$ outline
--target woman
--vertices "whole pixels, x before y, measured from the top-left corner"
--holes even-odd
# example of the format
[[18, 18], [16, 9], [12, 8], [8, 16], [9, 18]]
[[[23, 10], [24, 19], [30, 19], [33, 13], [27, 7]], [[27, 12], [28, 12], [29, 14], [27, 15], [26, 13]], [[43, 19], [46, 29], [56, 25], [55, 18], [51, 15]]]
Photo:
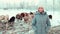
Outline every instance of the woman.
[[39, 7], [38, 10], [35, 15], [32, 21], [32, 28], [35, 30], [35, 34], [48, 34], [48, 32], [51, 26], [50, 23], [48, 16], [46, 13], [45, 11], [44, 13], [44, 8], [43, 7]]

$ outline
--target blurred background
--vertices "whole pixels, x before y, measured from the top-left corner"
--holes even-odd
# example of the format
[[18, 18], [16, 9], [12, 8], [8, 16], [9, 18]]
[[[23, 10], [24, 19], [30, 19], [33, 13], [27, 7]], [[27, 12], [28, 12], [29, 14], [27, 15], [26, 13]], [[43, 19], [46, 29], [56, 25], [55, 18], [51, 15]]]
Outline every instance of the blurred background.
[[[9, 15], [9, 17], [14, 16], [18, 13], [25, 12], [29, 12], [27, 13], [32, 12], [36, 12], [38, 7], [41, 6], [43, 6], [45, 10], [48, 14], [48, 15], [52, 15], [54, 20], [58, 22], [59, 25], [60, 23], [60, 0], [0, 0], [0, 15]], [[55, 24], [56, 24], [56, 23], [55, 22]]]
[[[5, 34], [6, 33], [6, 29], [10, 29], [8, 27], [10, 27], [10, 25], [8, 24], [9, 23], [8, 20], [9, 20], [9, 18], [11, 18], [12, 16], [15, 16], [16, 17], [16, 15], [21, 13], [30, 13], [30, 12], [35, 13], [38, 10], [38, 7], [39, 7], [41, 6], [44, 7], [44, 10], [47, 12], [48, 15], [52, 15], [52, 20], [51, 20], [52, 26], [53, 28], [51, 30], [54, 30], [52, 31], [54, 33], [55, 31], [58, 32], [56, 29], [58, 29], [59, 31], [60, 32], [59, 28], [60, 29], [60, 0], [0, 0], [0, 19], [3, 17], [3, 19], [2, 20], [0, 20], [0, 31], [2, 29], [3, 26], [3, 29], [4, 29], [3, 34]], [[15, 23], [16, 25], [19, 25], [15, 27], [18, 27], [18, 31], [17, 28], [16, 28], [17, 31], [16, 31], [17, 33], [21, 33], [21, 32], [18, 32], [19, 31], [19, 29], [24, 31], [24, 29], [23, 29], [22, 28], [20, 29], [20, 22], [19, 23]], [[9, 32], [9, 33], [12, 32], [12, 33], [15, 33], [14, 30], [11, 31], [11, 30], [8, 30], [7, 32]], [[35, 32], [33, 30], [29, 32], [32, 32], [33, 31], [33, 33], [32, 34]], [[54, 28], [53, 26], [58, 26]], [[2, 34], [2, 31], [0, 32], [0, 34]], [[2, 27], [1, 27], [1, 23], [2, 23]], [[7, 18], [4, 20], [5, 17]], [[26, 27], [29, 26], [28, 24]], [[5, 21], [8, 21], [5, 23]], [[6, 28], [4, 28], [5, 26]], [[2, 14], [2, 17], [1, 17]], [[7, 15], [7, 16], [4, 15]], [[17, 21], [18, 22], [18, 20]], [[1, 22], [1, 21], [3, 21]], [[4, 26], [3, 25], [4, 24]], [[25, 26], [25, 24], [24, 25]], [[50, 32], [51, 33], [51, 31]], [[33, 14], [32, 14], [33, 15]], [[20, 15], [19, 15], [20, 16]], [[13, 17], [14, 18], [14, 17]], [[20, 17], [21, 18], [21, 17]], [[2, 22], [3, 22], [3, 23]], [[8, 23], [7, 22], [8, 22]], [[13, 25], [13, 24], [12, 24]], [[31, 26], [31, 25], [30, 25]], [[8, 33], [7, 33], [8, 34]], [[27, 33], [28, 34], [28, 33]], [[30, 33], [29, 33], [30, 34]], [[59, 34], [60, 34], [60, 33]]]

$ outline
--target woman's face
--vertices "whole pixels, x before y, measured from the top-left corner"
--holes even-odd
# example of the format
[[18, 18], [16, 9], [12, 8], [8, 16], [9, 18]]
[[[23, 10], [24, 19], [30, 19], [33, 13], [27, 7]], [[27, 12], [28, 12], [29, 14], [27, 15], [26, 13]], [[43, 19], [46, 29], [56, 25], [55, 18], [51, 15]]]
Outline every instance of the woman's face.
[[39, 7], [38, 10], [39, 12], [43, 12], [44, 10], [44, 8], [43, 7]]

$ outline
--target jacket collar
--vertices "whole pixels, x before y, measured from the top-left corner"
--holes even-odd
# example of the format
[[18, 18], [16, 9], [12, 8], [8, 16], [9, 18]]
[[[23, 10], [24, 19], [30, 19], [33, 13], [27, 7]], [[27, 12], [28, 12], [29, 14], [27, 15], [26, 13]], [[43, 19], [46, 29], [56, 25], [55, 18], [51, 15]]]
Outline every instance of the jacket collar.
[[38, 14], [41, 15], [46, 15], [46, 12], [41, 13], [37, 11], [36, 12], [37, 16]]

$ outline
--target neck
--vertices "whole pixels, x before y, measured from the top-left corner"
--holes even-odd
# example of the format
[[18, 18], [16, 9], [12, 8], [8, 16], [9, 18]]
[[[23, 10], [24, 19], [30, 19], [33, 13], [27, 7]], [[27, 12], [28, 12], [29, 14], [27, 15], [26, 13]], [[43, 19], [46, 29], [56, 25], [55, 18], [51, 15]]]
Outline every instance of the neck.
[[42, 14], [43, 14], [44, 10], [43, 12], [39, 12]]
[[42, 14], [44, 12], [39, 12]]
[[41, 12], [38, 10], [40, 13], [43, 13], [44, 11]]

